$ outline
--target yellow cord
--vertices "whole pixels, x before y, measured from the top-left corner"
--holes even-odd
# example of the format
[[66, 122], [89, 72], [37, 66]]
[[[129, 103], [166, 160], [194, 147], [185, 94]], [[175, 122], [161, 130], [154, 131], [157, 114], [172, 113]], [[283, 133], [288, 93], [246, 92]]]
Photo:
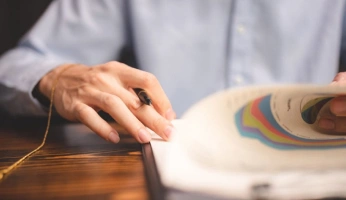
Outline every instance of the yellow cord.
[[53, 104], [53, 100], [56, 87], [57, 84], [61, 74], [66, 71], [70, 67], [67, 67], [61, 71], [58, 76], [55, 80], [51, 89], [50, 100], [49, 110], [47, 124], [44, 136], [42, 142], [38, 147], [27, 154], [14, 163], [10, 166], [5, 169], [0, 171], [0, 180], [8, 173], [18, 166], [20, 164], [26, 159], [38, 151], [44, 146], [48, 133], [50, 125], [52, 112]]

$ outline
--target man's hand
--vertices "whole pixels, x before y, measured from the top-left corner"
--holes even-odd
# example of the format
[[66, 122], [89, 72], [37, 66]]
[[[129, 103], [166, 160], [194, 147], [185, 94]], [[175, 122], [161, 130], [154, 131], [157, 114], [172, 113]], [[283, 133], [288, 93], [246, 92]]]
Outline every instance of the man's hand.
[[[67, 67], [69, 68], [61, 74], [55, 90], [54, 105], [58, 113], [63, 117], [72, 121], [79, 121], [83, 123], [96, 133], [105, 139], [115, 143], [119, 142], [120, 139], [118, 133], [105, 121], [96, 112], [102, 110], [108, 113], [136, 139], [142, 143], [146, 143], [151, 140], [151, 136], [146, 127], [149, 128], [158, 134], [165, 140], [169, 138], [174, 128], [169, 121], [175, 118], [175, 114], [168, 99], [155, 76], [151, 74], [128, 66], [118, 62], [110, 62], [108, 63], [90, 67], [84, 65], [74, 64], [72, 66], [68, 64], [59, 66], [42, 78], [39, 84], [39, 89], [46, 97], [50, 98], [50, 94], [54, 81], [60, 73]], [[132, 88], [143, 88], [152, 100], [152, 106], [142, 104]]]
[[[324, 129], [324, 132], [334, 134], [346, 134], [346, 96], [340, 96], [334, 98], [320, 110], [319, 116], [318, 127], [322, 129], [322, 132]], [[346, 86], [346, 72], [339, 72], [335, 77], [331, 85]]]

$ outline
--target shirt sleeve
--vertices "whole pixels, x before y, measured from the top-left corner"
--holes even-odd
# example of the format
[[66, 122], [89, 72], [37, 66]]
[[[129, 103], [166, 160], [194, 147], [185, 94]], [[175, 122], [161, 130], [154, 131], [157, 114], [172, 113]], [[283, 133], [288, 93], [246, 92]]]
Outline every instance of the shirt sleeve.
[[31, 30], [22, 38], [17, 47], [5, 53], [0, 59], [0, 106], [1, 110], [16, 116], [35, 115], [45, 115], [46, 111], [32, 95], [32, 92], [35, 86], [45, 74], [54, 68], [64, 63], [81, 63], [87, 65], [93, 65], [107, 62], [116, 59], [121, 50], [126, 44], [126, 30], [124, 22], [124, 8], [123, 1], [101, 0], [96, 1], [74, 0], [57, 0], [52, 2], [44, 14]]

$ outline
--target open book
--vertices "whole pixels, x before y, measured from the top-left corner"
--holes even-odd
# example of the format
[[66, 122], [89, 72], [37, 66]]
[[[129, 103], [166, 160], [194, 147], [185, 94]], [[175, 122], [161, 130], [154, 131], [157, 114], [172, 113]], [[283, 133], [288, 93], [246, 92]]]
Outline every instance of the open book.
[[203, 193], [217, 197], [230, 199], [313, 199], [331, 197], [346, 197], [346, 136], [321, 133], [315, 125], [323, 109], [328, 109], [328, 103], [335, 96], [346, 95], [346, 88], [333, 86], [291, 85], [287, 86], [252, 87], [232, 89], [209, 96], [196, 104], [184, 114], [183, 118], [173, 122], [177, 131], [168, 143], [155, 138], [151, 143], [156, 164], [161, 181], [165, 187], [191, 192]]

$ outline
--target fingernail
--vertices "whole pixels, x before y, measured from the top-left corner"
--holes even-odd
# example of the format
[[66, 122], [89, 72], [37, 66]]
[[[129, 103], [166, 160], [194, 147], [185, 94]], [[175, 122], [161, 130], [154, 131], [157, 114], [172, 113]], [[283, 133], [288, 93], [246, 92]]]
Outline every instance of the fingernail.
[[165, 118], [170, 121], [176, 118], [176, 114], [175, 113], [172, 109], [168, 109], [165, 115]]
[[328, 119], [320, 119], [318, 123], [318, 126], [323, 129], [331, 130], [335, 128], [335, 124], [332, 120]]
[[169, 139], [174, 131], [175, 131], [175, 128], [173, 126], [169, 125], [169, 127], [168, 125], [164, 131], [165, 136]]
[[120, 137], [119, 137], [118, 133], [117, 133], [113, 131], [108, 135], [108, 140], [114, 143], [118, 143], [120, 141]]
[[144, 143], [148, 143], [151, 139], [151, 135], [150, 134], [145, 128], [141, 128], [139, 131], [138, 135], [139, 137], [140, 142]]

